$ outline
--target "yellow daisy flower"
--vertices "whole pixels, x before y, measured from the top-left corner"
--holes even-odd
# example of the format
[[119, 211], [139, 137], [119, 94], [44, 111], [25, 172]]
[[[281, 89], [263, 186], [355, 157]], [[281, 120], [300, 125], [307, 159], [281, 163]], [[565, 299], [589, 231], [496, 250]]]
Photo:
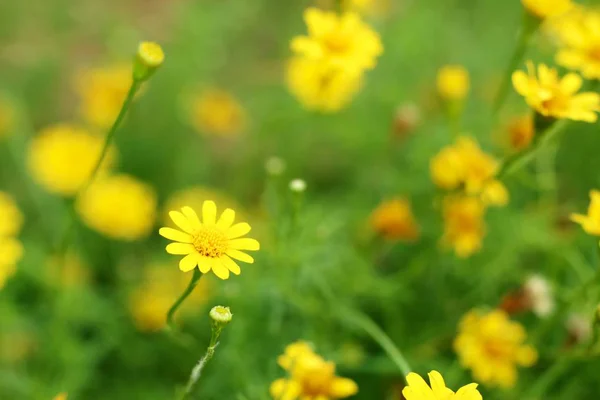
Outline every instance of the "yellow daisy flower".
[[460, 196], [450, 196], [444, 199], [443, 206], [444, 232], [441, 241], [444, 246], [453, 248], [458, 257], [465, 258], [470, 256], [481, 248], [482, 241], [486, 233], [484, 218], [485, 207], [482, 201], [476, 197]]
[[511, 150], [516, 151], [521, 151], [528, 147], [534, 138], [535, 133], [532, 115], [528, 114], [513, 119], [508, 126], [508, 143]]
[[540, 19], [544, 19], [557, 16], [562, 14], [570, 10], [574, 5], [571, 0], [521, 0], [522, 4], [529, 13], [536, 17]]
[[437, 78], [437, 87], [440, 97], [447, 100], [462, 100], [467, 96], [470, 86], [470, 80], [468, 71], [462, 65], [448, 65], [443, 67], [438, 71]]
[[511, 321], [503, 310], [496, 310], [486, 313], [474, 310], [464, 316], [459, 325], [459, 331], [454, 343], [454, 347], [463, 366], [472, 370], [474, 378], [478, 381], [492, 386], [513, 387], [517, 379], [517, 366], [531, 366], [537, 361], [537, 352], [533, 347], [524, 344], [526, 337], [526, 333], [524, 329], [519, 323]]
[[478, 384], [472, 383], [462, 387], [455, 393], [450, 389], [446, 387], [445, 381], [440, 373], [434, 370], [428, 374], [430, 383], [429, 386], [422, 377], [415, 373], [408, 374], [406, 378], [407, 386], [403, 389], [402, 394], [406, 400], [482, 400], [482, 396], [477, 389]]
[[279, 365], [290, 373], [290, 379], [277, 379], [270, 385], [270, 392], [273, 399], [300, 400], [329, 400], [346, 398], [358, 393], [358, 386], [350, 379], [335, 376], [335, 363], [326, 361], [314, 352], [306, 342], [298, 342], [290, 345], [286, 348], [284, 355], [278, 358]]
[[356, 74], [375, 67], [377, 57], [383, 53], [383, 47], [379, 35], [361, 20], [360, 15], [354, 12], [346, 12], [340, 16], [334, 12], [323, 11], [316, 8], [309, 8], [304, 12], [304, 17], [308, 30], [308, 36], [299, 36], [294, 38], [291, 43], [291, 48], [295, 54], [311, 60], [324, 62], [328, 66], [346, 70]]
[[596, 236], [600, 236], [600, 190], [592, 190], [589, 195], [591, 200], [588, 209], [587, 215], [577, 214], [571, 214], [571, 220], [581, 225], [584, 231], [589, 234]]
[[530, 60], [527, 64], [527, 72], [515, 71], [512, 76], [513, 85], [517, 92], [524, 97], [528, 105], [541, 115], [559, 119], [568, 119], [589, 122], [597, 122], [597, 113], [600, 109], [600, 94], [591, 92], [577, 93], [581, 88], [584, 80], [576, 73], [569, 73], [560, 79], [556, 70], [540, 63], [536, 76], [534, 64]]
[[187, 105], [190, 123], [197, 132], [217, 136], [234, 136], [241, 133], [245, 130], [247, 123], [247, 115], [246, 111], [242, 105], [233, 95], [226, 91], [215, 88], [210, 88], [195, 94], [189, 100]]
[[370, 221], [373, 230], [385, 238], [391, 240], [405, 240], [410, 241], [419, 238], [419, 228], [412, 212], [410, 202], [404, 198], [397, 198], [382, 203], [375, 209], [371, 216]]
[[234, 223], [235, 213], [233, 209], [226, 209], [217, 220], [217, 208], [215, 202], [206, 200], [202, 205], [202, 222], [191, 207], [184, 207], [180, 211], [171, 211], [170, 216], [180, 230], [164, 227], [159, 230], [160, 235], [176, 242], [170, 244], [166, 247], [167, 253], [186, 256], [180, 260], [179, 267], [181, 271], [186, 272], [198, 267], [202, 273], [207, 273], [212, 270], [215, 275], [221, 279], [228, 279], [231, 271], [234, 275], [239, 275], [241, 271], [239, 266], [233, 259], [249, 263], [255, 262], [252, 257], [240, 250], [259, 250], [260, 245], [257, 240], [249, 238], [241, 238], [252, 229], [248, 223]]
[[579, 70], [584, 77], [588, 79], [600, 79], [600, 28], [600, 14], [599, 10], [584, 9], [574, 13], [570, 13], [561, 18], [560, 23], [556, 24], [556, 31], [560, 44], [560, 49], [556, 56], [557, 63], [567, 68]]
[[15, 235], [20, 231], [23, 223], [23, 216], [11, 195], [4, 192], [0, 192], [0, 237], [5, 237]]

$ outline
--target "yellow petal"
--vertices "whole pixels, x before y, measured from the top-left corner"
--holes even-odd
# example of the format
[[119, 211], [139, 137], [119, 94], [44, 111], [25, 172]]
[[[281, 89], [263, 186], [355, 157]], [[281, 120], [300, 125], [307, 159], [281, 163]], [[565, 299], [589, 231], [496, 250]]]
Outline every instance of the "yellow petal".
[[403, 394], [406, 400], [437, 400], [433, 393], [431, 389], [423, 379], [418, 375], [414, 373], [410, 373], [406, 376], [407, 386], [403, 390]]
[[343, 398], [348, 397], [354, 395], [358, 392], [358, 386], [353, 380], [346, 378], [335, 377], [332, 382], [329, 391], [329, 395], [334, 398]]
[[164, 227], [159, 229], [159, 234], [164, 237], [171, 240], [184, 243], [192, 243], [193, 239], [191, 235], [172, 228]]
[[457, 392], [453, 398], [453, 400], [482, 400], [482, 397], [480, 393], [477, 389], [478, 384], [472, 383], [462, 387]]
[[226, 230], [231, 227], [235, 219], [235, 211], [231, 209], [227, 208], [222, 214], [219, 219], [217, 223], [217, 227], [223, 230]]
[[578, 75], [574, 73], [570, 73], [565, 75], [561, 81], [560, 86], [561, 90], [566, 94], [573, 94], [577, 92], [581, 87], [583, 82], [582, 78]]
[[230, 274], [228, 269], [224, 266], [222, 262], [221, 263], [218, 259], [213, 261], [212, 270], [215, 275], [221, 279], [224, 280], [228, 279]]
[[200, 272], [205, 273], [211, 272], [210, 271], [212, 267], [212, 262], [210, 258], [201, 256], [198, 260], [198, 265]]
[[196, 266], [198, 262], [198, 257], [196, 253], [190, 253], [181, 259], [179, 263], [179, 269], [184, 272], [187, 272], [194, 269]]
[[286, 379], [277, 379], [271, 383], [269, 391], [271, 395], [274, 399], [283, 400], [296, 400], [301, 392], [301, 387], [299, 383], [295, 381]]
[[234, 239], [229, 241], [229, 248], [237, 250], [258, 250], [260, 249], [260, 245], [258, 241], [254, 239], [248, 238], [241, 238], [239, 239]]
[[233, 274], [238, 275], [242, 272], [238, 264], [234, 261], [228, 256], [224, 255], [220, 258], [226, 268], [230, 270]]
[[196, 213], [191, 207], [186, 206], [181, 209], [184, 216], [187, 218], [191, 225], [193, 229], [199, 229], [201, 225], [201, 223]]
[[196, 251], [193, 245], [192, 244], [182, 243], [172, 243], [166, 246], [166, 250], [169, 254], [180, 255], [186, 255], [192, 253]]
[[512, 75], [512, 82], [515, 89], [520, 95], [525, 96], [529, 95], [530, 82], [530, 78], [522, 71], [515, 71]]
[[254, 261], [253, 257], [247, 254], [237, 250], [233, 249], [230, 249], [225, 253], [229, 256], [234, 259], [248, 263], [253, 263]]
[[212, 226], [215, 224], [216, 220], [217, 209], [216, 205], [213, 201], [207, 200], [203, 202], [202, 212], [203, 222], [205, 225]]
[[169, 215], [173, 221], [179, 228], [188, 233], [193, 233], [192, 225], [191, 224], [185, 216], [181, 213], [177, 211], [171, 211], [170, 210]]
[[232, 239], [240, 237], [245, 235], [250, 232], [251, 228], [249, 224], [245, 223], [239, 223], [230, 227], [227, 232], [227, 238]]
[[431, 388], [434, 394], [438, 398], [447, 398], [454, 393], [446, 387], [445, 382], [442, 376], [439, 372], [434, 370], [428, 374]]

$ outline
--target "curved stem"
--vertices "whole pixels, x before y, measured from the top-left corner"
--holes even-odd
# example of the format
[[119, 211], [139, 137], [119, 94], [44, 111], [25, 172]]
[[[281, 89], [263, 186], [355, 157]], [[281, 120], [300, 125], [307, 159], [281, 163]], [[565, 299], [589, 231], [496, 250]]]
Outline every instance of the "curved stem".
[[201, 278], [202, 274], [199, 269], [195, 268], [191, 279], [187, 287], [174, 304], [172, 305], [167, 314], [167, 327], [175, 330], [174, 320], [174, 316], [177, 310], [189, 295], [192, 293], [198, 282]]

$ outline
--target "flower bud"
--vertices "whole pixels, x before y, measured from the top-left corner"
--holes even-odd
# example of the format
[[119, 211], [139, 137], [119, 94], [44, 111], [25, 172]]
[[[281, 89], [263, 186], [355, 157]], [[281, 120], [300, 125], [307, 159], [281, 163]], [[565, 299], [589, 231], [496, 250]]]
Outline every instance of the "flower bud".
[[232, 319], [233, 314], [231, 312], [229, 307], [220, 306], [216, 306], [211, 309], [209, 314], [214, 323], [220, 326], [224, 326], [228, 324]]
[[295, 179], [290, 182], [289, 186], [290, 190], [297, 193], [301, 193], [305, 191], [307, 186], [305, 181], [301, 179]]
[[150, 78], [157, 68], [161, 66], [164, 60], [164, 53], [160, 45], [154, 42], [142, 42], [139, 44], [134, 63], [133, 76], [135, 81], [144, 81]]

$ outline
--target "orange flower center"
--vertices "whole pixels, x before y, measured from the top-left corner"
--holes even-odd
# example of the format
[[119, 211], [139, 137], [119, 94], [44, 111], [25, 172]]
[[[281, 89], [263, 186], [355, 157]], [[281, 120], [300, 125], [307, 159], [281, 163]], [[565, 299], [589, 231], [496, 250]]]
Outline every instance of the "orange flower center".
[[224, 233], [215, 227], [207, 227], [203, 226], [194, 236], [193, 245], [200, 255], [211, 258], [218, 258], [226, 252], [227, 248], [227, 243], [228, 241]]

